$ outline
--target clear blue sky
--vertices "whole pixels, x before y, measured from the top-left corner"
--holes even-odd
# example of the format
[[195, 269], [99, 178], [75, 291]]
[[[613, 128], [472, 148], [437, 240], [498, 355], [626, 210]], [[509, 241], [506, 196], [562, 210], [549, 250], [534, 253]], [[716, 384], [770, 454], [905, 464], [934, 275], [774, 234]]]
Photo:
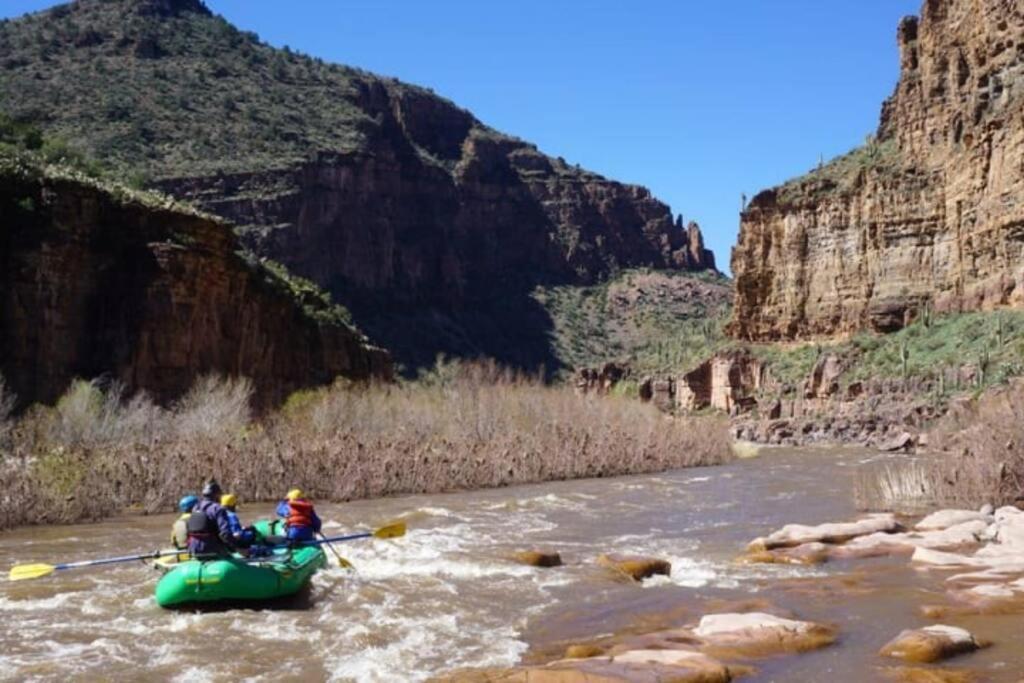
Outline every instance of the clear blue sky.
[[[882, 100], [891, 93], [899, 73], [895, 31], [900, 17], [919, 12], [922, 0], [732, 0], [516, 0], [512, 2], [452, 0], [206, 0], [209, 7], [243, 29], [255, 31], [267, 42], [430, 87], [471, 111], [488, 125], [538, 144], [543, 151], [619, 180], [646, 185], [675, 212], [699, 221], [723, 269], [736, 236], [741, 193], [752, 194], [814, 167], [820, 155], [830, 158], [858, 144], [875, 129]], [[2, 0], [0, 16], [14, 16], [56, 4], [51, 0]]]

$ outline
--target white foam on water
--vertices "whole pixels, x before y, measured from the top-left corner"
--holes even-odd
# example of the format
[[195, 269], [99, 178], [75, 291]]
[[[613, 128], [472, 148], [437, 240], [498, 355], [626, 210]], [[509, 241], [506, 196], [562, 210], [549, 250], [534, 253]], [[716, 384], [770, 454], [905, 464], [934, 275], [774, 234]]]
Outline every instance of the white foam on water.
[[579, 511], [587, 509], [587, 505], [579, 500], [574, 500], [570, 497], [561, 496], [553, 493], [522, 499], [518, 499], [516, 502], [518, 506], [529, 508], [535, 508], [555, 510], [564, 510]]
[[177, 675], [169, 679], [174, 683], [203, 683], [215, 681], [214, 675], [207, 669], [192, 666], [185, 668]]
[[451, 511], [445, 508], [437, 507], [428, 507], [422, 507], [418, 508], [413, 512], [424, 514], [430, 516], [450, 518], [450, 517], [457, 516]]
[[301, 627], [296, 616], [285, 612], [261, 612], [256, 620], [251, 614], [232, 619], [231, 624], [227, 627], [228, 633], [246, 635], [250, 640], [261, 641], [286, 642], [320, 642], [323, 635], [320, 631]]
[[389, 617], [385, 614], [375, 613], [374, 626], [400, 635], [387, 644], [363, 647], [349, 655], [332, 648], [333, 655], [324, 663], [332, 681], [357, 681], [361, 683], [382, 683], [394, 681], [420, 681], [442, 671], [467, 666], [509, 666], [515, 664], [528, 646], [518, 639], [518, 630], [513, 626], [489, 627], [483, 635], [471, 624], [463, 624], [459, 617], [449, 614], [420, 617]]
[[46, 598], [32, 599], [17, 599], [13, 600], [6, 597], [0, 596], [0, 612], [34, 612], [42, 610], [58, 610], [68, 605], [81, 593], [73, 592], [68, 592], [57, 594]]

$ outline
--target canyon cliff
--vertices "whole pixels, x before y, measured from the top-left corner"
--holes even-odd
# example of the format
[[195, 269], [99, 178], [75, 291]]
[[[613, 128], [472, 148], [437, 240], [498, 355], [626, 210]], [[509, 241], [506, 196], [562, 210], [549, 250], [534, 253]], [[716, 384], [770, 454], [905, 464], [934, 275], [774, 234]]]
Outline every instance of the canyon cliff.
[[229, 224], [177, 207], [166, 199], [107, 186], [62, 169], [45, 169], [28, 158], [0, 154], [0, 371], [23, 405], [54, 402], [75, 377], [121, 381], [129, 391], [143, 390], [165, 404], [186, 392], [198, 376], [212, 373], [252, 378], [256, 408], [267, 408], [301, 387], [329, 383], [339, 375], [356, 379], [391, 377], [391, 359], [344, 320], [344, 312], [309, 284], [270, 269], [244, 253]]
[[920, 17], [906, 17], [898, 28], [901, 74], [894, 94], [883, 105], [879, 129], [866, 145], [804, 177], [756, 195], [742, 214], [740, 236], [731, 258], [736, 288], [731, 335], [744, 340], [788, 340], [840, 336], [864, 329], [887, 332], [899, 329], [927, 309], [940, 312], [986, 309], [1024, 303], [1024, 88], [1024, 12], [1015, 0], [926, 0]]
[[522, 367], [559, 366], [550, 344], [551, 319], [533, 293], [537, 286], [593, 284], [627, 267], [712, 271], [715, 265], [696, 224], [685, 225], [643, 187], [616, 182], [540, 152], [533, 145], [491, 129], [468, 112], [426, 89], [270, 46], [213, 15], [200, 0], [83, 0], [0, 24], [0, 107], [16, 119], [36, 121], [48, 134], [63, 136], [109, 166], [235, 223], [247, 247], [318, 283], [352, 311], [359, 325], [410, 368], [431, 364], [437, 354], [487, 356]]

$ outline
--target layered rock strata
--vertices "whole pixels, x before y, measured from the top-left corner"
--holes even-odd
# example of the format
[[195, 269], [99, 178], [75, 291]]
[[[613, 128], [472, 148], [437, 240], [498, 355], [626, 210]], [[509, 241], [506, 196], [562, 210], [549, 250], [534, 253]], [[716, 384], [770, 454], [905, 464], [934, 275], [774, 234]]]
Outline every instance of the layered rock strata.
[[244, 257], [231, 227], [212, 218], [158, 204], [152, 196], [133, 197], [84, 181], [0, 163], [0, 371], [23, 404], [55, 401], [74, 377], [111, 379], [123, 382], [130, 391], [144, 390], [165, 403], [186, 392], [196, 378], [208, 372], [249, 377], [255, 385], [257, 407], [266, 407], [302, 387], [330, 382], [339, 375], [353, 378], [388, 377], [392, 370], [388, 354], [371, 346], [363, 335], [339, 318], [341, 312], [311, 292], [295, 292], [295, 283]]
[[895, 93], [884, 104], [878, 133], [863, 147], [799, 179], [756, 195], [742, 214], [740, 236], [731, 260], [737, 287], [731, 335], [746, 340], [786, 340], [837, 336], [863, 329], [891, 331], [904, 326], [927, 307], [939, 312], [983, 309], [1024, 303], [1024, 116], [1024, 15], [1016, 3], [1005, 0], [926, 0], [920, 18], [906, 17], [898, 28], [901, 74]]

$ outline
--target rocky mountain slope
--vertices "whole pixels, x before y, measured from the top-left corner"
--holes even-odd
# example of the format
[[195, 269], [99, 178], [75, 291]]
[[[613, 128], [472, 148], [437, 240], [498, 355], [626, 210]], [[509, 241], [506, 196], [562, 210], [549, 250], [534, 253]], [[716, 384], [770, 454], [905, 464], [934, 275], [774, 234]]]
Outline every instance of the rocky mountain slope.
[[428, 90], [268, 46], [210, 13], [200, 0], [79, 0], [73, 4], [0, 24], [0, 107], [16, 118], [38, 121], [49, 133], [64, 136], [113, 168], [237, 223], [246, 245], [322, 285], [351, 309], [360, 325], [412, 367], [430, 363], [438, 352], [467, 356], [486, 355], [521, 366], [560, 365], [550, 343], [551, 317], [530, 294], [537, 285], [592, 284], [627, 266], [696, 271], [715, 268], [697, 227], [686, 228], [643, 187], [620, 184], [543, 154], [532, 145], [490, 129], [467, 112]]
[[731, 283], [721, 275], [632, 269], [593, 286], [538, 287], [534, 296], [552, 318], [552, 339], [556, 354], [567, 366], [578, 369], [594, 369], [612, 363], [638, 378], [690, 367], [705, 359], [723, 340], [721, 330], [728, 318], [732, 296]]
[[331, 382], [337, 375], [357, 378], [391, 376], [389, 354], [368, 344], [367, 339], [345, 320], [346, 313], [310, 284], [244, 255], [230, 225], [181, 207], [164, 198], [98, 182], [63, 167], [46, 166], [35, 158], [0, 144], [0, 339], [0, 371], [23, 404], [55, 401], [75, 377], [120, 380], [131, 391], [142, 389], [165, 403], [183, 394], [201, 374], [212, 373], [247, 376], [253, 380], [257, 408], [272, 405], [300, 387]]
[[927, 308], [936, 311], [976, 310], [1024, 303], [1024, 59], [1024, 12], [1014, 0], [925, 0], [920, 18], [908, 17], [898, 26], [901, 74], [895, 93], [883, 106], [880, 127], [867, 145], [803, 177], [757, 195], [742, 214], [740, 238], [731, 260], [737, 287], [731, 333], [742, 340], [800, 339], [840, 335], [861, 329], [889, 331], [901, 328]]

